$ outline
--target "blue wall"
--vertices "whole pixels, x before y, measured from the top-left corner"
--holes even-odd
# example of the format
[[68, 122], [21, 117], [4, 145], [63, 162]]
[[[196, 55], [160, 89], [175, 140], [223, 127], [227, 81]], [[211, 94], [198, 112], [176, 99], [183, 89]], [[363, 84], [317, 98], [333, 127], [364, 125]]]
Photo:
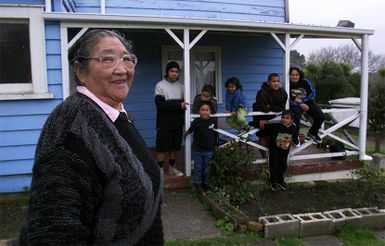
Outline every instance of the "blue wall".
[[30, 186], [30, 174], [32, 170], [35, 149], [41, 129], [50, 112], [62, 101], [61, 64], [59, 23], [51, 22], [47, 22], [45, 27], [46, 39], [46, 61], [47, 69], [48, 91], [55, 94], [55, 99], [29, 100], [18, 100], [0, 101], [0, 192], [11, 191], [19, 191], [25, 186]]
[[[260, 88], [261, 83], [266, 81], [268, 74], [274, 72], [282, 74], [283, 64], [283, 51], [271, 36], [246, 35], [230, 33], [232, 34], [208, 32], [195, 46], [220, 46], [222, 50], [222, 86], [227, 78], [234, 76], [238, 77], [243, 85], [244, 91], [247, 97], [248, 105], [250, 110], [255, 98], [256, 93]], [[134, 115], [134, 122], [149, 147], [155, 147], [155, 132], [156, 109], [154, 101], [154, 89], [157, 82], [162, 79], [163, 71], [161, 71], [161, 45], [177, 45], [164, 31], [145, 31], [143, 32], [127, 32], [125, 36], [133, 41], [135, 50], [139, 60], [133, 85], [125, 102], [125, 108]], [[224, 104], [220, 104], [219, 111], [224, 112]], [[225, 88], [223, 87], [222, 95], [225, 95]]]
[[[146, 1], [130, 0], [106, 0], [106, 14], [119, 14], [139, 16], [147, 16], [180, 17], [188, 18], [191, 17], [205, 18], [222, 19], [245, 20], [257, 21], [280, 22], [285, 22], [285, 0], [261, 0], [257, 1], [241, 0], [234, 1], [230, 0], [150, 0]], [[100, 13], [100, 0], [74, 0], [76, 7], [76, 12], [83, 13]]]

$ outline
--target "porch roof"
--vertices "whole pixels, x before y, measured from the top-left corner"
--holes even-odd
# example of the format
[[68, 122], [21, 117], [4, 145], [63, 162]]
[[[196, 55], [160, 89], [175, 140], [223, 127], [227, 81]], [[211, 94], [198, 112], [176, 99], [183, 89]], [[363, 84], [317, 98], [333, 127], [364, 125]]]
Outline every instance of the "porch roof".
[[131, 28], [162, 29], [166, 28], [175, 29], [182, 29], [187, 27], [191, 30], [197, 30], [208, 29], [212, 31], [234, 31], [238, 32], [283, 33], [289, 33], [293, 37], [303, 34], [309, 38], [360, 38], [364, 35], [370, 35], [374, 34], [374, 30], [370, 29], [362, 29], [342, 27], [333, 27], [301, 24], [260, 22], [241, 20], [224, 20], [197, 18], [163, 17], [141, 16], [114, 15], [82, 13], [63, 13], [47, 12], [43, 14], [45, 20], [65, 21], [68, 27], [84, 27], [84, 25], [91, 27], [110, 27]]

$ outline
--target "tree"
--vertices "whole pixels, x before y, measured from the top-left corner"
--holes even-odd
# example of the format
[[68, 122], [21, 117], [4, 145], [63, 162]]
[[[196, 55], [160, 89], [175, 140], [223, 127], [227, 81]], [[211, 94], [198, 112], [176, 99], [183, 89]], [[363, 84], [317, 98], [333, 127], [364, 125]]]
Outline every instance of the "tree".
[[368, 103], [368, 121], [369, 125], [376, 133], [375, 152], [380, 152], [380, 137], [381, 133], [384, 133], [385, 129], [385, 105], [383, 99], [385, 92], [385, 67], [378, 69], [379, 79], [374, 81], [370, 83]]
[[290, 62], [292, 67], [297, 67], [302, 69], [304, 67], [306, 60], [305, 61], [305, 56], [301, 54], [296, 50], [292, 50], [290, 53]]
[[[344, 63], [349, 64], [354, 71], [359, 71], [361, 68], [361, 53], [358, 48], [353, 45], [345, 44], [346, 45], [341, 45], [337, 47], [330, 47], [323, 48], [310, 54], [308, 59], [308, 63], [312, 63], [319, 64], [323, 62], [329, 61], [333, 61], [339, 63]], [[370, 51], [369, 52], [369, 72], [373, 73], [377, 71], [380, 66], [385, 66], [385, 55], [377, 55]]]
[[319, 64], [307, 64], [304, 71], [305, 71], [306, 77], [310, 79], [314, 84], [316, 88], [317, 93], [316, 98], [317, 102], [323, 103], [327, 103], [331, 100], [346, 97], [350, 97], [355, 95], [355, 89], [350, 82], [352, 76], [351, 71], [351, 67], [347, 64], [342, 63], [338, 63], [331, 61], [325, 61]]

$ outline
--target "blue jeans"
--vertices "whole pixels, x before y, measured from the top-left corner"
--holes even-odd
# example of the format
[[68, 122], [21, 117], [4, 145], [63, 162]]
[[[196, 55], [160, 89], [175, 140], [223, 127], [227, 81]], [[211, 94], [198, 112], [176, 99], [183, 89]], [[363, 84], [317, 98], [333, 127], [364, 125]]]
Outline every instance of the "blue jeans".
[[194, 183], [197, 184], [203, 184], [201, 183], [208, 185], [210, 181], [210, 177], [211, 167], [209, 164], [209, 160], [213, 157], [213, 152], [211, 151], [194, 151], [193, 157], [194, 159]]

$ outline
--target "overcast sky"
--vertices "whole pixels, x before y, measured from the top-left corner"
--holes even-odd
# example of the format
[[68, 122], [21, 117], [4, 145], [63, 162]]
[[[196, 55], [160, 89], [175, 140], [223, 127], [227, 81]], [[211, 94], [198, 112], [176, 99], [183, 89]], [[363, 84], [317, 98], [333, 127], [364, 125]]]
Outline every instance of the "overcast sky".
[[[310, 24], [326, 26], [336, 26], [339, 20], [349, 20], [355, 23], [355, 28], [371, 29], [375, 30], [375, 34], [369, 36], [369, 49], [376, 54], [385, 54], [385, 0], [368, 0], [364, 1], [360, 0], [289, 0], [289, 17], [291, 23], [300, 24]], [[301, 53], [307, 56], [311, 52], [327, 46], [337, 46], [342, 43], [355, 44], [350, 40], [340, 41], [327, 39], [322, 41], [314, 40], [303, 40], [298, 43], [295, 48]]]

